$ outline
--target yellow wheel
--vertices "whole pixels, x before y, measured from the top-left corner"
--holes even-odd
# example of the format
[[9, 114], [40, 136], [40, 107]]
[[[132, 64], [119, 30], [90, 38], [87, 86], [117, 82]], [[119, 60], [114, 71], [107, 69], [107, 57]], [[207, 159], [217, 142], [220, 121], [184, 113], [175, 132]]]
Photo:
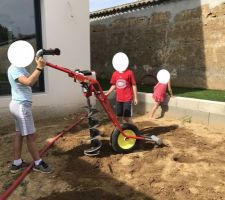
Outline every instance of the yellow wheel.
[[[137, 143], [139, 141], [133, 138], [128, 138], [124, 137], [124, 135], [116, 128], [115, 128], [111, 136], [111, 140], [110, 140], [113, 150], [119, 153], [129, 153], [133, 151], [135, 147], [135, 146]], [[121, 125], [124, 132], [127, 136], [138, 136], [139, 131], [138, 131], [137, 127], [132, 124], [126, 123]]]
[[[136, 139], [130, 138], [128, 138], [124, 137], [122, 133], [120, 133], [118, 137], [118, 145], [123, 149], [128, 149], [132, 148], [135, 144], [136, 143]], [[124, 130], [124, 133], [128, 136], [136, 136], [136, 134], [131, 130]]]

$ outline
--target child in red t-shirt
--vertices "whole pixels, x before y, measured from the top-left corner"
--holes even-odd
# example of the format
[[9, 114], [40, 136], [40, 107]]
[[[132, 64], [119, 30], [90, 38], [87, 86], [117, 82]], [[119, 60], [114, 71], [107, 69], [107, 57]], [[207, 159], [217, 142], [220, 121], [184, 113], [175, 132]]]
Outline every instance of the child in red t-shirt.
[[116, 71], [113, 74], [110, 82], [112, 85], [109, 90], [106, 94], [107, 96], [115, 90], [116, 90], [116, 113], [118, 117], [120, 117], [121, 122], [127, 122], [132, 123], [131, 117], [132, 115], [132, 104], [133, 102], [136, 106], [138, 102], [137, 97], [137, 92], [136, 81], [133, 73], [130, 69], [126, 69], [126, 70], [122, 72]]

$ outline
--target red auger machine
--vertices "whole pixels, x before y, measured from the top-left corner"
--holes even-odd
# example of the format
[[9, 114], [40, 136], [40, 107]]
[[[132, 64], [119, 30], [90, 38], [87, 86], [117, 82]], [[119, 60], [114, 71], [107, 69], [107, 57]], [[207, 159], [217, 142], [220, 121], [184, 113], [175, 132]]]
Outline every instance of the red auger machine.
[[[92, 77], [93, 72], [88, 70], [77, 70], [73, 71], [64, 67], [60, 66], [47, 62], [46, 65], [50, 67], [65, 73], [75, 81], [81, 85], [83, 93], [86, 98], [87, 102], [88, 115], [88, 119], [90, 134], [90, 138], [91, 142], [90, 145], [90, 149], [84, 150], [84, 154], [88, 156], [95, 156], [100, 154], [100, 150], [102, 146], [102, 144], [98, 137], [102, 133], [97, 129], [101, 122], [94, 116], [98, 111], [90, 104], [90, 98], [93, 94], [95, 96], [108, 116], [109, 120], [112, 122], [115, 127], [111, 134], [110, 140], [110, 144], [113, 150], [118, 153], [129, 153], [133, 151], [137, 143], [141, 140], [149, 141], [161, 147], [162, 143], [161, 139], [154, 135], [149, 135], [147, 136], [142, 134], [134, 124], [126, 123], [120, 124], [116, 116], [113, 111], [111, 106], [98, 81]], [[36, 54], [36, 57], [42, 57], [45, 55], [60, 55], [60, 51], [57, 47], [56, 49], [51, 49], [47, 50], [43, 49], [39, 50]]]

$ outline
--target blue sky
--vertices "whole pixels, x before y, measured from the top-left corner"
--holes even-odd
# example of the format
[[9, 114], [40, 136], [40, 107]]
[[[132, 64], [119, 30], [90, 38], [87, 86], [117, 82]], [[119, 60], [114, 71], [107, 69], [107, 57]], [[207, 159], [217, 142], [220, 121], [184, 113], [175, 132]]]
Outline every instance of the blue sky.
[[120, 5], [126, 3], [128, 3], [133, 2], [138, 0], [89, 0], [90, 7], [90, 11], [94, 11], [110, 7]]

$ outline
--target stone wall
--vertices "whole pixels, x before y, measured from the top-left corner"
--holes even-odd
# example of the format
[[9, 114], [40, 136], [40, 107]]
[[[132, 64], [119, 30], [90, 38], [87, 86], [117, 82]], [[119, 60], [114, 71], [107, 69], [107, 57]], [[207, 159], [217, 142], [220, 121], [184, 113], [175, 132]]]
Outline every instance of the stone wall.
[[141, 82], [144, 74], [152, 73], [155, 74], [162, 68], [168, 69], [172, 75], [172, 85], [182, 87], [205, 88], [225, 90], [225, 0], [182, 0], [180, 1], [172, 0], [162, 4], [118, 15], [105, 17], [100, 19], [91, 19], [91, 63], [92, 69], [96, 71], [99, 77], [110, 79], [113, 69], [111, 60], [114, 54], [121, 51], [127, 54], [130, 60], [130, 67], [135, 73], [137, 81]]

